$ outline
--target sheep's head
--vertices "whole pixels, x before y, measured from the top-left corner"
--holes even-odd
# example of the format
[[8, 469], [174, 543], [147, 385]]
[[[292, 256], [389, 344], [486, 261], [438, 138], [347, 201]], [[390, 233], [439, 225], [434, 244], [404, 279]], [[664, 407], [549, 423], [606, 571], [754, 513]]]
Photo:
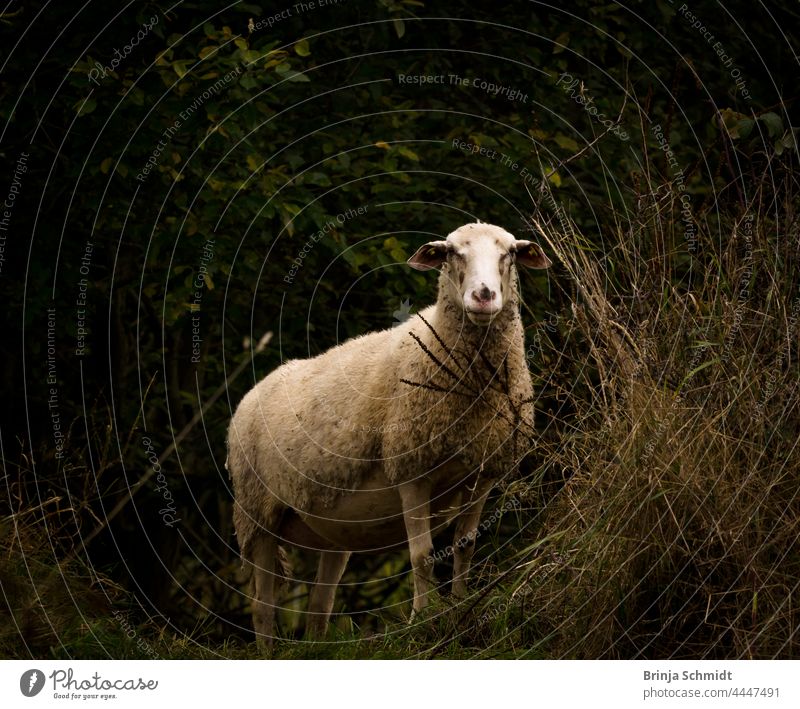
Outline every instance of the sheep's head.
[[408, 261], [409, 265], [419, 270], [442, 269], [446, 272], [447, 282], [455, 301], [461, 304], [469, 320], [478, 325], [489, 325], [502, 310], [515, 283], [512, 279], [516, 278], [515, 264], [540, 269], [549, 267], [551, 263], [538, 246], [532, 242], [516, 239], [502, 228], [487, 224], [477, 223], [464, 225], [447, 236], [446, 241], [435, 241], [422, 246]]

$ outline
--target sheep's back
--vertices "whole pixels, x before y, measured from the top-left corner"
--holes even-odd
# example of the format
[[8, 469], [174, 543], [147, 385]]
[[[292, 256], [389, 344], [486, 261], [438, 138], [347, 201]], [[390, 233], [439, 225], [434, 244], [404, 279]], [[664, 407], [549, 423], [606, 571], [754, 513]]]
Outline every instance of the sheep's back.
[[271, 495], [297, 510], [318, 513], [331, 505], [341, 495], [353, 490], [380, 465], [380, 442], [385, 420], [386, 400], [390, 393], [390, 374], [393, 331], [387, 330], [352, 339], [314, 358], [288, 362], [272, 372], [247, 394], [234, 415], [229, 436], [230, 460], [239, 462], [231, 468], [232, 475], [255, 476]]

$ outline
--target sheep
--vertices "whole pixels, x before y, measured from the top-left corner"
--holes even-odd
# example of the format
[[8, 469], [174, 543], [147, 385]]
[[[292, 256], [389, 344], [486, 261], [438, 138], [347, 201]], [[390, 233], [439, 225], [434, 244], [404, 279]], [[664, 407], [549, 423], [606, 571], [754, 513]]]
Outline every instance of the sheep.
[[228, 438], [228, 467], [234, 490], [234, 525], [243, 561], [253, 571], [253, 621], [258, 641], [270, 648], [274, 634], [275, 580], [287, 575], [278, 542], [320, 551], [318, 571], [309, 602], [307, 635], [319, 638], [327, 626], [338, 584], [352, 552], [379, 552], [398, 547], [409, 548], [414, 588], [412, 616], [425, 609], [433, 582], [432, 536], [454, 521], [452, 596], [463, 599], [479, 520], [489, 492], [499, 478], [515, 468], [529, 444], [519, 435], [532, 429], [532, 382], [525, 358], [516, 264], [543, 270], [552, 264], [535, 243], [517, 239], [500, 227], [478, 222], [460, 227], [442, 240], [422, 245], [407, 263], [420, 271], [440, 269], [437, 302], [393, 328], [355, 337], [311, 359], [288, 361], [264, 378], [243, 398], [231, 421]]

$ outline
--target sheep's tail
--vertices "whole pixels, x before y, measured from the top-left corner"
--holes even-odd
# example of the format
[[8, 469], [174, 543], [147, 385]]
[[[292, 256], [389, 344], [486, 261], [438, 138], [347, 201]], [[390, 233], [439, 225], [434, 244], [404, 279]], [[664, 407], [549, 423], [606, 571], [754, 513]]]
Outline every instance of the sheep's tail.
[[[248, 568], [253, 555], [253, 546], [259, 539], [265, 535], [277, 536], [283, 509], [279, 502], [271, 498], [267, 500], [266, 509], [259, 511], [263, 513], [258, 521], [236, 502], [234, 502], [234, 525], [240, 549], [240, 556], [243, 568]], [[278, 577], [278, 585], [285, 585], [291, 577], [293, 570], [285, 548], [278, 543], [274, 557], [275, 565], [275, 572]]]
[[[257, 457], [257, 451], [252, 447], [253, 435], [247, 435], [242, 439], [229, 433], [228, 455], [225, 464], [233, 484], [234, 495], [233, 518], [235, 532], [240, 550], [240, 556], [243, 567], [248, 568], [253, 555], [253, 546], [266, 535], [279, 539], [280, 527], [285, 507], [279, 500], [271, 495], [253, 468], [252, 463]], [[284, 584], [293, 572], [285, 550], [278, 544], [275, 556], [275, 572], [279, 577], [279, 584]], [[232, 421], [231, 431], [234, 425]]]

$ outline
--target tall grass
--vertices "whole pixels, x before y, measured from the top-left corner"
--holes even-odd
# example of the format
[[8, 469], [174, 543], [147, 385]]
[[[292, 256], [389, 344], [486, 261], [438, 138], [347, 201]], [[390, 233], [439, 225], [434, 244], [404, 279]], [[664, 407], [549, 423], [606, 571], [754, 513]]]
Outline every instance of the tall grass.
[[575, 229], [554, 228], [539, 215], [532, 220], [549, 244], [578, 295], [566, 317], [560, 345], [551, 349], [545, 380], [559, 381], [571, 415], [552, 420], [561, 435], [543, 445], [541, 469], [546, 479], [559, 481], [546, 501], [544, 524], [536, 529], [536, 541], [521, 554], [478, 617], [491, 623], [492, 608], [504, 603], [508, 635], [490, 637], [489, 647], [521, 637], [549, 657], [596, 658], [763, 658], [800, 656], [800, 542], [800, 410], [800, 245], [796, 215], [798, 186], [789, 161], [784, 167], [773, 162], [750, 186], [750, 199], [726, 206], [714, 205], [698, 215], [698, 248], [690, 262], [686, 260], [676, 195], [668, 185], [647, 185], [651, 195], [665, 195], [612, 233], [602, 253], [588, 248]]

